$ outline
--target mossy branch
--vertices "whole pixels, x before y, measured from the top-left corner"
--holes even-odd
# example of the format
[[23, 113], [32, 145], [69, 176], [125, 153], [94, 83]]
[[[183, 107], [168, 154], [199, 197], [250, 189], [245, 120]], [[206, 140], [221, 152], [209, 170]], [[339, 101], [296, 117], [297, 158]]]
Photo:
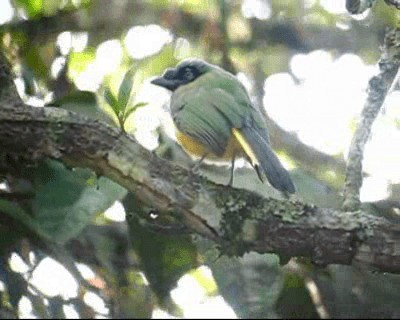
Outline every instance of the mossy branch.
[[265, 198], [248, 191], [235, 189], [225, 186], [215, 184], [167, 161], [161, 159], [138, 144], [134, 139], [107, 125], [58, 108], [9, 108], [0, 102], [0, 170], [6, 170], [12, 158], [13, 164], [50, 158], [58, 160], [72, 167], [78, 166], [90, 168], [100, 175], [107, 176], [135, 194], [137, 198], [162, 214], [172, 213], [193, 232], [213, 240], [220, 245], [223, 253], [239, 255], [247, 251], [274, 252], [282, 256], [304, 256], [311, 257], [315, 263], [323, 265], [333, 263], [350, 264], [356, 261], [378, 268], [384, 271], [400, 272], [400, 229], [384, 219], [369, 215], [360, 211], [351, 213], [322, 208], [296, 201]]

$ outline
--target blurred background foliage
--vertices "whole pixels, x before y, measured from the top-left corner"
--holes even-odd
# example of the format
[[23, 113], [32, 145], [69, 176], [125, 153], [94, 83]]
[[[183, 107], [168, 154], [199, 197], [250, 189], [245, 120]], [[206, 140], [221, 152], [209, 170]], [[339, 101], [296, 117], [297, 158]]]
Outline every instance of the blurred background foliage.
[[[237, 75], [250, 92], [254, 103], [265, 107], [272, 143], [285, 165], [290, 169], [301, 199], [326, 207], [340, 207], [347, 149], [365, 98], [369, 78], [376, 73], [385, 28], [398, 25], [399, 11], [380, 1], [370, 10], [360, 15], [351, 16], [345, 11], [345, 0], [106, 0], [0, 0], [0, 31], [1, 47], [15, 72], [18, 91], [26, 104], [36, 107], [56, 106], [118, 126], [161, 157], [188, 166], [193, 162], [175, 143], [168, 111], [168, 93], [148, 82], [185, 57], [196, 56], [221, 66]], [[174, 224], [170, 229], [154, 230], [154, 219], [159, 226], [172, 221], [164, 221], [120, 186], [87, 170], [66, 168], [60, 163], [48, 161], [0, 173], [0, 272], [0, 318], [27, 317], [48, 318], [81, 317], [91, 318], [182, 317], [312, 318], [342, 317], [395, 318], [400, 316], [400, 278], [395, 275], [374, 273], [359, 266], [332, 266], [317, 268], [303, 258], [292, 259], [286, 264], [275, 255], [250, 253], [240, 258], [221, 256], [213, 244], [199, 237], [191, 236]], [[387, 204], [400, 200], [399, 150], [390, 146], [399, 144], [400, 94], [395, 89], [387, 99], [384, 112], [378, 119], [366, 151], [364, 164], [366, 173], [362, 191], [363, 205], [375, 214], [382, 214], [399, 224], [398, 212]], [[246, 163], [238, 161], [234, 185], [267, 195], [278, 196], [269, 186], [260, 184]], [[229, 172], [225, 166], [204, 164], [200, 172], [216, 182], [227, 183]]]

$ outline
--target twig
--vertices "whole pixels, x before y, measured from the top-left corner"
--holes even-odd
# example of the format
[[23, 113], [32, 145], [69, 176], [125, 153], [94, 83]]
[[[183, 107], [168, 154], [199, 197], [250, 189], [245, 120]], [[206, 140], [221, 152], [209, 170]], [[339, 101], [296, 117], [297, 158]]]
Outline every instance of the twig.
[[360, 206], [360, 189], [362, 185], [362, 163], [365, 147], [371, 132], [371, 127], [383, 105], [388, 92], [392, 86], [398, 72], [400, 64], [400, 29], [388, 30], [385, 37], [381, 58], [379, 62], [380, 73], [369, 81], [368, 93], [368, 97], [361, 114], [361, 118], [355, 132], [349, 149], [348, 160], [346, 171], [346, 177], [344, 187], [344, 194], [343, 209], [350, 211], [358, 210]]

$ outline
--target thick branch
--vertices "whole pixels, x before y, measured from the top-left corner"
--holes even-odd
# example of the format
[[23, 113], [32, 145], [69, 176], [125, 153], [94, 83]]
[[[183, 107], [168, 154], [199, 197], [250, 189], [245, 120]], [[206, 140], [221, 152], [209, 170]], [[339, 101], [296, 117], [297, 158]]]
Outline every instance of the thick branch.
[[286, 256], [307, 256], [312, 258], [314, 262], [321, 264], [337, 263], [342, 264], [350, 264], [355, 261], [387, 271], [400, 272], [400, 229], [384, 219], [357, 212], [350, 213], [320, 208], [297, 201], [282, 201], [270, 198], [264, 198], [248, 191], [234, 189], [212, 183], [166, 161], [159, 158], [139, 145], [131, 138], [100, 122], [87, 119], [60, 109], [50, 108], [23, 108], [11, 109], [0, 105], [0, 169], [5, 169], [12, 161], [38, 160], [44, 158], [52, 158], [62, 161], [70, 166], [84, 166], [112, 179], [130, 190], [142, 201], [162, 213], [178, 214], [180, 221], [193, 231], [219, 243], [225, 253], [237, 255], [246, 251], [273, 252]]
[[380, 73], [369, 81], [368, 97], [361, 114], [361, 118], [355, 132], [350, 146], [346, 171], [346, 176], [344, 190], [344, 197], [343, 208], [346, 210], [357, 210], [360, 205], [360, 190], [362, 183], [362, 164], [364, 149], [370, 135], [372, 125], [377, 116], [394, 81], [399, 70], [400, 62], [400, 29], [388, 31], [385, 38], [382, 56], [379, 63]]

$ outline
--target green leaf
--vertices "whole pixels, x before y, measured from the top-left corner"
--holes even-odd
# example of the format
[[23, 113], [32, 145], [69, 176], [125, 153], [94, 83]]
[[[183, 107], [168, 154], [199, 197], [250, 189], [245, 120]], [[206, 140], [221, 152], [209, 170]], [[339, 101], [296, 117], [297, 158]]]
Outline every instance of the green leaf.
[[37, 317], [35, 318], [44, 319], [48, 318], [47, 306], [43, 298], [38, 295], [34, 294], [29, 292], [29, 296], [28, 297], [32, 304], [33, 314]]
[[102, 212], [108, 208], [117, 200], [122, 198], [126, 193], [125, 189], [112, 181], [104, 177], [98, 178], [95, 184], [93, 181], [93, 172], [87, 169], [80, 169], [69, 170], [60, 163], [53, 161], [48, 161], [40, 165], [35, 174], [35, 184], [36, 192], [32, 207], [35, 221], [40, 229], [40, 233], [57, 242], [63, 243], [78, 235], [91, 220], [95, 214]]
[[312, 300], [309, 292], [306, 287], [304, 279], [300, 276], [294, 273], [288, 273], [285, 275], [284, 286], [276, 303], [276, 311], [279, 317], [284, 318], [310, 318], [308, 319], [318, 318], [318, 314], [315, 306]]
[[[24, 58], [26, 63], [26, 68], [29, 70], [25, 70], [24, 75], [26, 81], [26, 77], [30, 77], [35, 76], [41, 79], [47, 79], [49, 72], [50, 67], [43, 58], [38, 47], [33, 46], [29, 46], [25, 50], [24, 54]], [[35, 79], [30, 79], [31, 82]]]
[[121, 84], [119, 88], [118, 98], [119, 112], [120, 110], [123, 114], [129, 102], [133, 85], [134, 77], [135, 71], [136, 73], [136, 68], [133, 67], [127, 71]]
[[6, 282], [7, 288], [9, 295], [9, 299], [11, 304], [14, 308], [18, 308], [19, 303], [22, 296], [26, 295], [28, 288], [27, 284], [28, 285], [27, 281], [23, 278], [23, 275], [15, 272], [10, 271], [12, 272], [7, 272]]
[[72, 79], [76, 79], [80, 74], [80, 73], [85, 71], [88, 67], [94, 60], [96, 56], [96, 52], [94, 48], [90, 47], [89, 47], [84, 50], [86, 51], [78, 52], [73, 52], [69, 54], [68, 65], [68, 71], [69, 77], [70, 75]]
[[116, 116], [119, 112], [119, 105], [117, 100], [114, 95], [109, 88], [105, 88], [103, 95], [105, 100], [106, 101], [108, 105], [110, 105], [112, 109], [115, 112]]
[[157, 234], [136, 223], [137, 222], [133, 219], [128, 222], [129, 235], [135, 252], [140, 258], [143, 270], [152, 288], [156, 293], [161, 302], [168, 300], [170, 290], [174, 288], [177, 282], [184, 274], [198, 266], [198, 257], [196, 248], [189, 235], [169, 235]]
[[65, 1], [63, 0], [41, 0], [44, 2], [43, 5], [43, 14], [46, 16], [51, 16], [56, 14], [63, 2], [65, 3]]
[[146, 102], [138, 102], [140, 103], [136, 103], [133, 107], [128, 108], [126, 112], [124, 113], [123, 118], [123, 122], [125, 122], [128, 117], [135, 111], [139, 108], [145, 106], [149, 104]]
[[26, 13], [29, 17], [34, 17], [42, 13], [43, 9], [43, 0], [16, 0], [16, 4], [24, 9]]
[[4, 213], [15, 219], [19, 221], [36, 233], [41, 236], [46, 237], [46, 235], [42, 234], [40, 228], [37, 224], [35, 220], [23, 209], [17, 204], [6, 200], [0, 199], [0, 212]]
[[[130, 193], [124, 200], [123, 204], [127, 212], [133, 213], [128, 220], [128, 230], [131, 243], [134, 250], [141, 262], [141, 267], [145, 274], [147, 279], [162, 305], [167, 305], [170, 297], [170, 290], [176, 286], [178, 280], [185, 274], [199, 265], [197, 249], [189, 234], [179, 232], [173, 235], [159, 234], [146, 227], [146, 224], [141, 223], [138, 217], [147, 215], [152, 209], [145, 206], [136, 198]], [[169, 309], [168, 312], [179, 312], [179, 310], [174, 310]]]
[[235, 257], [221, 256], [217, 259], [211, 254], [214, 249], [205, 247], [202, 252], [206, 259], [206, 264], [211, 268], [213, 276], [217, 284], [220, 294], [233, 309], [240, 319], [276, 319], [275, 304], [283, 287], [284, 275], [280, 266], [278, 257], [273, 254], [260, 254], [253, 252], [245, 254], [242, 258]]
[[65, 318], [64, 309], [63, 311], [64, 302], [62, 297], [60, 296], [56, 296], [53, 298], [48, 299], [49, 303], [49, 305], [48, 310], [51, 316], [49, 316], [53, 319], [63, 319]]

